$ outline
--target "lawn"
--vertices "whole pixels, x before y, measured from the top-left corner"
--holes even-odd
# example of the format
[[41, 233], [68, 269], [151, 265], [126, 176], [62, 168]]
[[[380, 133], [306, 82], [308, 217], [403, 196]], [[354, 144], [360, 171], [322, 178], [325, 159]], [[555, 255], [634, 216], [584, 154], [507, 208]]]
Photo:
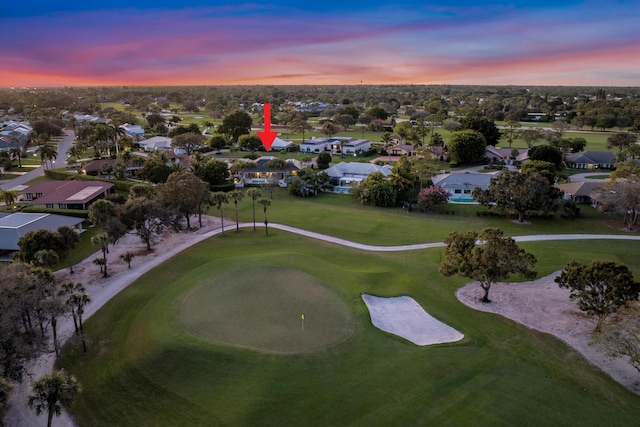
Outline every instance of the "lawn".
[[[358, 204], [351, 195], [323, 194], [317, 197], [301, 198], [289, 195], [285, 189], [277, 189], [268, 212], [268, 219], [272, 222], [281, 223], [366, 244], [383, 245], [399, 245], [443, 241], [447, 233], [452, 230], [464, 231], [475, 230], [479, 231], [486, 227], [498, 227], [504, 230], [506, 235], [517, 235], [563, 233], [582, 233], [623, 234], [627, 232], [610, 227], [610, 219], [588, 206], [581, 206], [581, 216], [576, 220], [530, 218], [530, 224], [517, 224], [504, 217], [478, 216], [478, 212], [488, 212], [488, 208], [475, 205], [450, 204], [441, 206], [430, 213], [421, 213], [418, 208], [409, 213], [401, 208], [377, 208]], [[245, 198], [239, 203], [240, 221], [252, 222], [252, 210], [250, 198]], [[262, 207], [256, 204], [257, 222], [263, 221]], [[234, 217], [233, 205], [225, 209], [227, 217]], [[209, 212], [213, 215], [219, 215], [218, 211], [212, 208]], [[263, 190], [263, 197], [268, 197], [268, 193]], [[438, 214], [445, 211], [449, 214]]]
[[[84, 389], [70, 410], [80, 425], [102, 426], [303, 425], [520, 425], [524, 422], [530, 425], [634, 425], [640, 415], [640, 397], [624, 389], [564, 344], [550, 336], [523, 327], [501, 317], [472, 310], [459, 303], [453, 293], [465, 280], [441, 277], [437, 271], [443, 250], [436, 249], [399, 253], [366, 253], [275, 230], [269, 235], [245, 230], [208, 239], [138, 279], [84, 324], [91, 346], [86, 356], [75, 346], [66, 347], [62, 365], [79, 377]], [[258, 288], [270, 284], [268, 273], [295, 278], [292, 284], [303, 282], [325, 288], [325, 294], [340, 300], [354, 323], [353, 334], [335, 344], [304, 353], [285, 354], [241, 348], [190, 332], [185, 325], [185, 304], [190, 294], [205, 286], [210, 294], [191, 309], [201, 312], [208, 301], [212, 312], [229, 303], [241, 310], [229, 323], [262, 309], [258, 301], [266, 294], [254, 295]], [[422, 348], [372, 327], [361, 293], [383, 296], [409, 295], [418, 301], [429, 313], [465, 334], [463, 342]], [[540, 260], [538, 271], [544, 275], [573, 258], [583, 261], [605, 256], [620, 262], [634, 262], [629, 254], [637, 252], [637, 242], [596, 242], [552, 242], [526, 244]], [[270, 335], [278, 322], [263, 316], [264, 325], [232, 324], [239, 338], [258, 334], [246, 328], [259, 328]], [[264, 305], [273, 309], [274, 300], [287, 307], [303, 304], [278, 288]], [[299, 322], [302, 309], [291, 311], [292, 322]]]

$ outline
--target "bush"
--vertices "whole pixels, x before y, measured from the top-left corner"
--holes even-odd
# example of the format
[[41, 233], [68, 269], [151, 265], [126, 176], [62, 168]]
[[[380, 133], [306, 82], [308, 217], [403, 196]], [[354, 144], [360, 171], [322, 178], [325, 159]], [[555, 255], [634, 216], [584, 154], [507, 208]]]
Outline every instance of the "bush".
[[46, 208], [31, 206], [26, 206], [20, 210], [24, 213], [45, 213], [52, 214], [61, 215], [80, 218], [87, 219], [88, 215], [88, 211], [84, 210], [65, 209], [51, 208]]

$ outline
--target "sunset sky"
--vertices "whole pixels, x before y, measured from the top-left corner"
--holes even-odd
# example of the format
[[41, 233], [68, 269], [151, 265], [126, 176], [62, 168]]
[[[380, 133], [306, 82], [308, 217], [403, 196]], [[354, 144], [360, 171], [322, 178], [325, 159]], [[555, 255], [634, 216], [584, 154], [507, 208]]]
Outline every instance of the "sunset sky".
[[640, 86], [640, 0], [579, 1], [515, 0], [510, 2], [454, 0], [435, 2], [338, 1], [332, 0], [309, 2], [288, 0], [243, 2], [189, 1], [116, 0], [104, 2], [59, 1], [4, 1], [0, 10], [0, 87], [104, 85], [352, 84], [442, 84]]

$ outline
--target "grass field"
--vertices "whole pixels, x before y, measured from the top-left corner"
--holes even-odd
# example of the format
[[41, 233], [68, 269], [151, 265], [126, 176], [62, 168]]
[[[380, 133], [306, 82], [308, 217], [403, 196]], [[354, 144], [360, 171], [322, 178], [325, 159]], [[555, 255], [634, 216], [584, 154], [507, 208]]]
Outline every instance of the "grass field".
[[[102, 426], [303, 425], [522, 425], [634, 425], [640, 415], [640, 397], [625, 390], [560, 341], [494, 315], [473, 311], [458, 302], [453, 293], [465, 280], [441, 277], [437, 271], [442, 254], [441, 249], [398, 253], [365, 253], [274, 230], [269, 236], [247, 230], [209, 239], [157, 268], [118, 295], [85, 324], [91, 342], [89, 353], [84, 356], [79, 348], [67, 347], [62, 365], [78, 376], [84, 387], [71, 410], [80, 425]], [[225, 345], [184, 332], [184, 297], [204, 283], [223, 283], [236, 275], [235, 286], [255, 289], [261, 269], [289, 272], [294, 271], [314, 278], [342, 301], [354, 323], [353, 334], [337, 344], [304, 354], [277, 354]], [[363, 292], [380, 296], [408, 295], [416, 299], [429, 313], [465, 334], [463, 342], [421, 348], [373, 327], [360, 297]], [[620, 262], [633, 262], [638, 242], [596, 242], [554, 242], [525, 244], [540, 260], [539, 274], [546, 274], [574, 258], [584, 261], [603, 255]], [[232, 297], [231, 304], [237, 305], [244, 290], [217, 292], [217, 298]], [[246, 303], [255, 303], [255, 296], [246, 293]], [[237, 272], [248, 268], [247, 277], [237, 276]], [[226, 300], [215, 301], [215, 307], [227, 304]]]

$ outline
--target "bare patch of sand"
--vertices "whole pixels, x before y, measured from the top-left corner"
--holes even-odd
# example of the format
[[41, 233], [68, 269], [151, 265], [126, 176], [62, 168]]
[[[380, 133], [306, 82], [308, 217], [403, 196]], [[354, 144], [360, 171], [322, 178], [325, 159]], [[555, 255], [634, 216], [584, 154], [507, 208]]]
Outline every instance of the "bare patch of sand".
[[491, 302], [484, 304], [480, 302], [482, 291], [478, 283], [472, 282], [461, 288], [456, 293], [457, 298], [466, 305], [477, 310], [498, 314], [536, 330], [554, 335], [579, 352], [590, 362], [605, 372], [632, 392], [640, 394], [640, 375], [625, 358], [611, 358], [599, 347], [591, 344], [593, 331], [596, 324], [595, 319], [581, 311], [575, 302], [569, 298], [569, 289], [560, 289], [554, 280], [561, 272], [558, 271], [534, 281], [518, 283], [500, 282], [492, 286], [490, 296]]
[[382, 330], [404, 338], [413, 343], [421, 346], [460, 341], [464, 338], [463, 334], [429, 315], [413, 298], [406, 296], [387, 298], [377, 297], [363, 293], [362, 297], [369, 311], [373, 325]]

